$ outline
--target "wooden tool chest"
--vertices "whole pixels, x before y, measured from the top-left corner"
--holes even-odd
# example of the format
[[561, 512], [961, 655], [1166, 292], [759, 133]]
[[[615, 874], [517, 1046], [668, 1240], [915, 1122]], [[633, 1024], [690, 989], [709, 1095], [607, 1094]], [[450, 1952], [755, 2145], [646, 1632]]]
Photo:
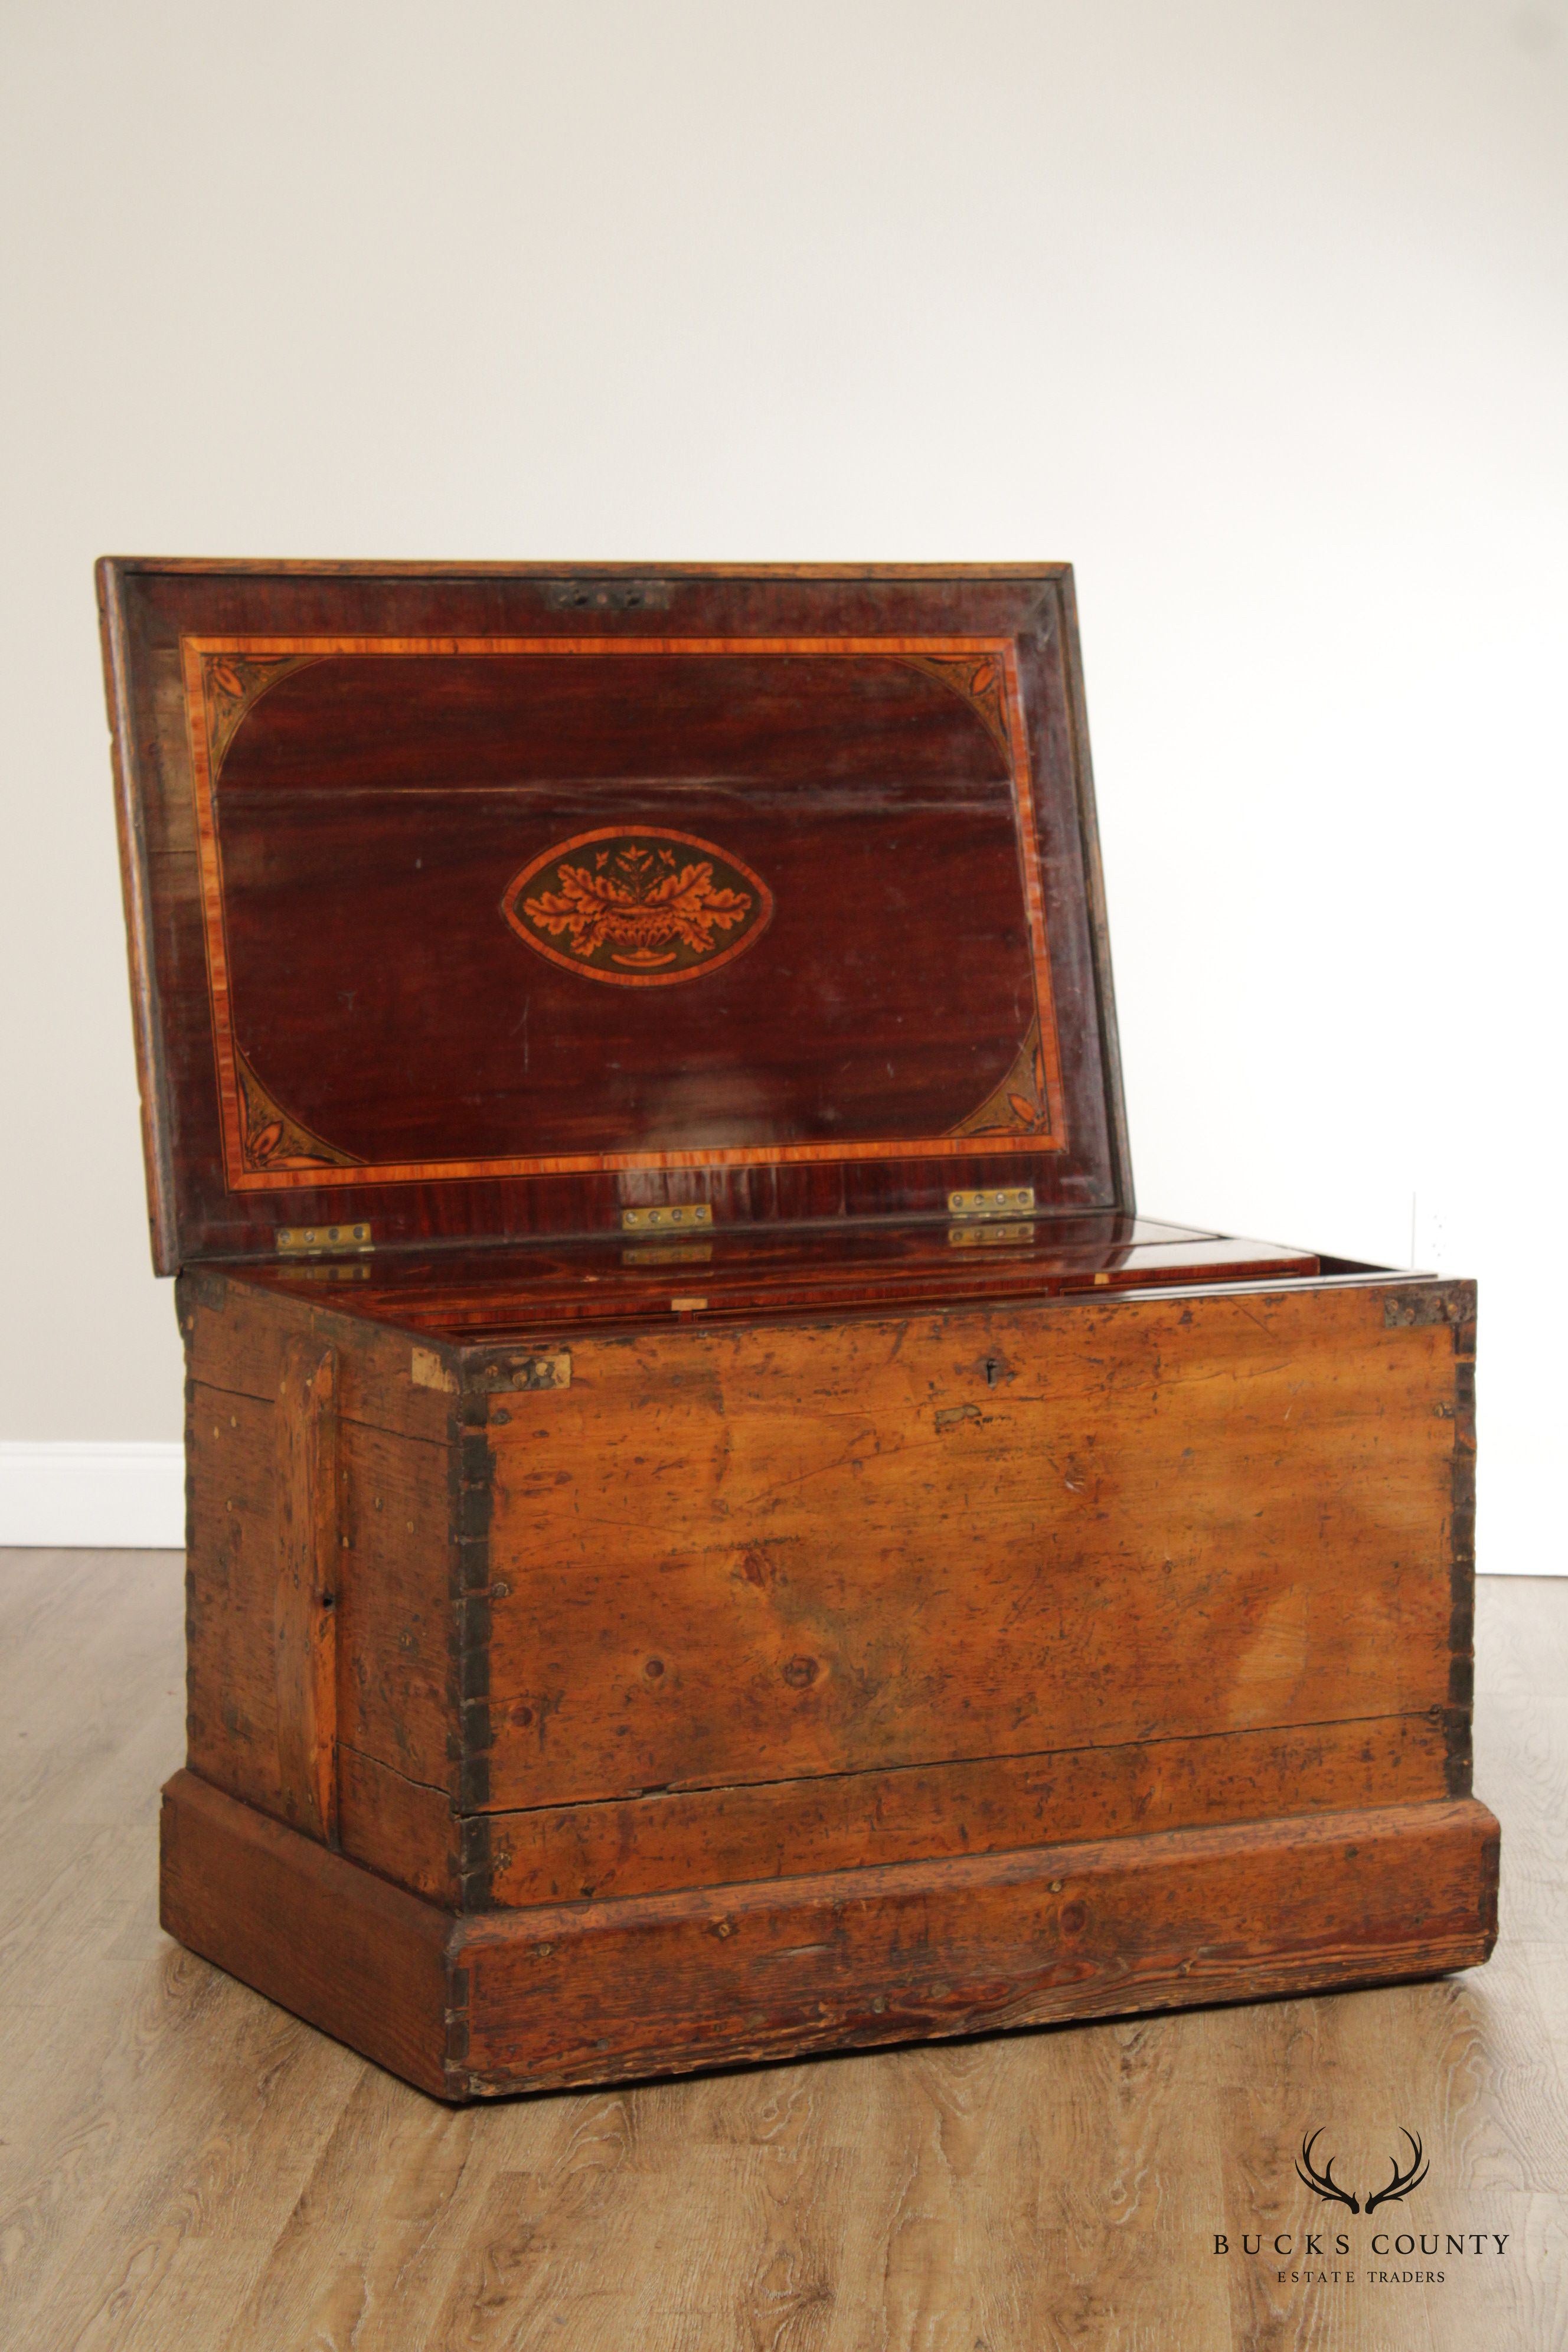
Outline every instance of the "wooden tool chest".
[[452, 2099], [1008, 2025], [1433, 1973], [1484, 1959], [1495, 1931], [1497, 1824], [1469, 1793], [1474, 1288], [1140, 1218], [1128, 1164], [1070, 577], [1067, 568], [759, 570], [242, 564], [115, 559], [100, 568], [155, 1262], [174, 1275], [187, 1354], [189, 1751], [164, 1794], [163, 1921], [192, 1948], [427, 2090]]

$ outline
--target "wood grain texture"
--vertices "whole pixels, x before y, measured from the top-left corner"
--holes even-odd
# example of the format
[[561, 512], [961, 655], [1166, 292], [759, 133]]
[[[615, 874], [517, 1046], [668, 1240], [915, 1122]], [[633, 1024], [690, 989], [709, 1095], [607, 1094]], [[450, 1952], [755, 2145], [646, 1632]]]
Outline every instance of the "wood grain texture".
[[[1064, 566], [710, 573], [671, 566], [644, 602], [564, 596], [559, 570], [205, 567], [125, 559], [99, 568], [127, 857], [156, 1250], [163, 1269], [268, 1244], [275, 1224], [376, 1216], [389, 1240], [605, 1230], [625, 1202], [709, 1199], [733, 1223], [938, 1212], [955, 1184], [1031, 1181], [1048, 1207], [1131, 1210], [1068, 573]], [[452, 827], [435, 860], [404, 840], [414, 795], [403, 791], [379, 827], [390, 866], [345, 892], [337, 802], [318, 771], [292, 827], [247, 833], [247, 809], [284, 789], [292, 703], [321, 691], [315, 667], [301, 667], [260, 696], [247, 780], [247, 725], [237, 736], [231, 809], [202, 831], [182, 643], [292, 646], [325, 640], [391, 646], [529, 643], [560, 671], [575, 644], [651, 675], [656, 646], [734, 645], [736, 671], [760, 672], [763, 645], [857, 644], [900, 689], [884, 709], [868, 685], [836, 720], [833, 679], [806, 694], [745, 693], [717, 719], [695, 687], [673, 771], [633, 763], [687, 805], [719, 772], [742, 780], [730, 814], [750, 807], [784, 866], [811, 870], [759, 949], [712, 982], [739, 1006], [767, 952], [782, 959], [758, 1010], [759, 1067], [702, 1092], [702, 1056], [685, 1056], [686, 1092], [659, 1077], [659, 1049], [596, 1000], [627, 995], [560, 975], [560, 1018], [541, 1019], [542, 1055], [577, 1019], [611, 1024], [545, 1088], [568, 1127], [587, 1118], [657, 1165], [533, 1176], [512, 1172], [517, 1074], [451, 1094], [458, 1064], [488, 1070], [548, 974], [507, 931], [496, 907], [527, 855], [583, 828], [563, 819], [501, 856], [491, 782], [511, 792], [555, 728], [551, 791], [593, 801], [587, 822], [653, 822], [658, 811], [605, 807], [592, 758], [570, 756], [571, 713], [533, 710], [496, 777], [480, 690], [468, 693], [451, 742], [415, 782], [465, 789], [474, 888], [462, 924], [420, 919], [446, 887]], [[784, 953], [783, 923], [806, 924], [809, 899], [835, 940], [853, 917], [898, 942], [917, 1015], [887, 1002], [887, 958], [862, 988], [857, 950], [827, 960], [860, 1006], [858, 1040], [846, 1044], [844, 1101], [824, 1098], [821, 1066], [803, 1074], [787, 1006], [810, 982], [809, 956]], [[1009, 676], [1005, 719], [1038, 823], [1007, 856], [992, 802], [1006, 761], [966, 698], [918, 667], [959, 644], [998, 647]], [[1007, 1132], [1008, 1066], [1031, 1034], [1026, 933], [1047, 952], [1050, 1003], [1041, 1003], [1039, 1100], [1051, 1096], [1050, 1131]], [[946, 923], [936, 803], [965, 814], [954, 854], [985, 865], [989, 929]], [[359, 931], [376, 972], [382, 939], [400, 940], [394, 987], [417, 986], [412, 1019], [395, 1018], [380, 986], [329, 986], [319, 966]], [[242, 1118], [251, 1027], [301, 1097]], [[381, 1151], [370, 1130], [393, 1114], [416, 1180], [392, 1187], [356, 1179], [344, 1161]], [[492, 1034], [480, 1021], [465, 940], [510, 962], [508, 1017]], [[306, 861], [293, 877], [293, 948], [263, 918], [273, 857], [287, 836]], [[224, 1154], [238, 1121], [285, 1189], [231, 1192]], [[860, 840], [838, 767], [854, 743], [886, 836], [879, 849]], [[889, 882], [894, 852], [923, 862], [932, 920], [910, 925]], [[640, 701], [668, 746], [678, 741], [647, 689], [594, 706], [601, 754]], [[202, 869], [232, 852], [233, 897], [218, 942], [204, 919]], [[1005, 1108], [996, 1135], [942, 1135], [936, 1110], [956, 1128], [993, 1095]], [[321, 1054], [310, 1044], [325, 1019], [351, 1023], [354, 1050]], [[347, 1135], [311, 1177], [312, 1121]], [[856, 837], [837, 860], [821, 840], [824, 821], [844, 817]], [[360, 733], [379, 724], [384, 684], [361, 688]], [[915, 967], [944, 939], [942, 986], [925, 985]], [[730, 748], [718, 770], [702, 745], [715, 723]], [[574, 1074], [589, 1067], [605, 1082], [572, 1102]], [[921, 765], [949, 751], [932, 803]], [[328, 782], [353, 781], [353, 733]], [[832, 988], [818, 992], [823, 1020], [843, 1017]], [[782, 746], [806, 779], [773, 775]], [[330, 746], [336, 687], [317, 719]], [[891, 1108], [899, 1086], [929, 1117]], [[290, 1011], [301, 1016], [284, 1038], [267, 1026]], [[887, 1155], [906, 1136], [931, 1156]], [[695, 654], [665, 657], [693, 677]]]
[[[185, 1277], [181, 1306], [195, 1378], [190, 1386], [190, 1763], [206, 1780], [279, 1819], [296, 1818], [279, 1756], [300, 1709], [280, 1712], [274, 1654], [277, 1562], [287, 1554], [289, 1423], [277, 1399], [330, 1351], [336, 1408], [335, 1707], [344, 1850], [408, 1889], [470, 1909], [986, 1853], [1039, 1843], [1464, 1793], [1468, 1786], [1471, 1294], [1466, 1286], [1393, 1278], [814, 1320], [579, 1334], [561, 1355], [567, 1384], [528, 1387], [531, 1349], [415, 1332], [235, 1270]], [[453, 1270], [455, 1297], [483, 1298], [482, 1267], [470, 1251]]]
[[1298, 1816], [670, 1894], [452, 1917], [183, 1772], [164, 1788], [162, 1916], [170, 1933], [272, 1998], [423, 2087], [457, 2100], [1047, 2021], [1429, 1974], [1483, 1961], [1495, 1940], [1498, 1824], [1474, 1799]]
[[1468, 1693], [1467, 1558], [1454, 1499], [1464, 1286], [1373, 1286], [1054, 1305], [574, 1340], [570, 1389], [490, 1401], [492, 1585], [487, 1804], [499, 1811], [616, 1798], [636, 1791], [740, 1783], [1460, 1708]]
[[[429, 2092], [445, 2093], [450, 1974], [446, 1955], [449, 1924], [445, 1915], [183, 1771], [163, 1790], [160, 1920], [170, 1936], [300, 2011], [308, 2008], [323, 2029]], [[342, 1900], [342, 1890], [353, 1882], [353, 1900]]]
[[885, 1863], [1005, 1851], [1010, 1847], [1240, 1821], [1279, 1808], [1300, 1813], [1340, 1808], [1348, 1790], [1373, 1791], [1381, 1804], [1426, 1802], [1453, 1793], [1447, 1727], [1437, 1711], [1284, 1731], [1241, 1732], [711, 1789], [498, 1814], [490, 1822], [491, 1901], [502, 1906], [802, 1874]]
[[337, 1277], [355, 1268], [330, 1263], [297, 1270], [289, 1288], [269, 1294], [258, 1278], [272, 1269], [198, 1269], [180, 1276], [174, 1295], [190, 1380], [207, 1388], [270, 1405], [277, 1396], [288, 1349], [295, 1340], [310, 1340], [337, 1351], [339, 1420], [445, 1445], [453, 1425], [449, 1396], [411, 1381], [409, 1337], [353, 1310], [353, 1291]]
[[[338, 1423], [332, 1533], [335, 1580], [331, 1609], [319, 1606], [323, 1586], [293, 1588], [298, 1614], [292, 1625], [279, 1619], [280, 1578], [292, 1584], [287, 1464], [296, 1447], [279, 1405], [191, 1382], [188, 1400], [192, 1552], [186, 1582], [189, 1760], [212, 1783], [283, 1820], [298, 1819], [317, 1775], [331, 1777], [322, 1727], [330, 1717], [337, 1738], [362, 1756], [435, 1791], [456, 1784], [447, 1748], [458, 1702], [452, 1688], [457, 1626], [452, 1584], [447, 1465], [444, 1451], [344, 1421]], [[350, 1838], [363, 1834], [363, 1807], [354, 1805]], [[331, 1682], [327, 1645], [318, 1636], [330, 1626]]]
[[1484, 1806], [1463, 1800], [1063, 1845], [689, 1894], [489, 1914], [457, 1929], [454, 1958], [467, 1979], [466, 2031], [447, 2080], [470, 2095], [647, 2074], [722, 2063], [1226, 2000], [1438, 1972], [1484, 1960], [1495, 1941], [1497, 1824]]
[[308, 1835], [335, 1845], [338, 1832], [337, 1610], [340, 1561], [339, 1465], [335, 1354], [298, 1339], [288, 1349], [277, 1409], [279, 1557], [274, 1591], [274, 1645], [279, 1789], [285, 1818]]
[[[1058, 1030], [1041, 903], [1037, 826], [1012, 640], [959, 635], [777, 637], [753, 631], [738, 637], [183, 635], [226, 1179], [234, 1192], [584, 1171], [955, 1156], [957, 1136], [997, 1154], [1066, 1149]], [[603, 970], [545, 943], [546, 971], [518, 955], [515, 893], [525, 872], [559, 858], [564, 839], [602, 847], [574, 872], [596, 910], [635, 905], [605, 840], [620, 837], [656, 877], [660, 840], [710, 855], [668, 869], [684, 907], [703, 877], [729, 870], [772, 910], [761, 950], [741, 972], [712, 941], [682, 977], [702, 984], [653, 1008], [604, 1001], [584, 971], [646, 987], [671, 973]]]
[[[28, 2352], [455, 2352], [543, 2341], [577, 2352], [631, 2343], [650, 2352], [869, 2352], [893, 2347], [995, 2352], [1538, 2352], [1568, 2335], [1568, 1860], [1558, 1787], [1568, 1693], [1568, 1584], [1492, 1577], [1479, 1591], [1478, 1774], [1506, 1827], [1502, 1942], [1485, 1973], [1360, 1992], [1184, 2011], [453, 2110], [344, 2051], [158, 1935], [153, 1899], [156, 1781], [180, 1752], [180, 1586], [170, 1556], [0, 1555], [0, 1977], [12, 2031], [0, 2083], [0, 2332]], [[1295, 2179], [1292, 2157], [1309, 2126], [1328, 2123], [1364, 2169], [1402, 2117], [1424, 2131], [1433, 2169], [1411, 2223], [1508, 2233], [1506, 2256], [1447, 2263], [1442, 2286], [1288, 2285], [1250, 2260], [1215, 2258], [1212, 2232], [1298, 2231], [1321, 2210]]]
[[912, 1303], [955, 1303], [982, 1298], [1045, 1297], [1156, 1286], [1291, 1278], [1319, 1272], [1317, 1255], [1290, 1247], [1107, 1216], [758, 1234], [704, 1229], [698, 1238], [664, 1234], [651, 1241], [619, 1234], [575, 1244], [388, 1255], [342, 1265], [247, 1267], [247, 1280], [290, 1299], [321, 1298], [326, 1284], [343, 1312], [475, 1347], [605, 1324], [624, 1328], [676, 1321], [704, 1327], [722, 1318]]
[[468, 1825], [457, 1812], [454, 1796], [447, 1790], [414, 1779], [342, 1742], [338, 1752], [341, 1843], [343, 1852], [370, 1864], [396, 1884], [455, 1911], [461, 1903], [465, 1837]]

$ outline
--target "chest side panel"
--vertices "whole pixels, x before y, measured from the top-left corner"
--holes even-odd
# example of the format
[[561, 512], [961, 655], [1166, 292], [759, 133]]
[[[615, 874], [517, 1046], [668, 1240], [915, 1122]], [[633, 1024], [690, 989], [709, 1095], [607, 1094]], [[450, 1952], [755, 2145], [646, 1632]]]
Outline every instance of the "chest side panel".
[[[373, 1327], [205, 1272], [182, 1280], [179, 1309], [187, 1349], [187, 1671], [189, 1767], [214, 1786], [396, 1875], [409, 1876], [408, 1853], [427, 1855], [410, 1881], [439, 1895], [456, 1871], [452, 1806], [459, 1792], [464, 1565], [453, 1487], [461, 1469], [450, 1438], [450, 1398], [410, 1381], [408, 1344]], [[318, 1389], [331, 1411], [313, 1409]]]
[[492, 1614], [490, 1806], [562, 1806], [645, 1791], [733, 1786], [1444, 1711], [1457, 1698], [1453, 1576], [1456, 1549], [1457, 1334], [1450, 1319], [1390, 1320], [1398, 1295], [1371, 1288], [991, 1311], [583, 1343], [567, 1391], [509, 1399], [494, 1427], [493, 1573], [510, 1588]]

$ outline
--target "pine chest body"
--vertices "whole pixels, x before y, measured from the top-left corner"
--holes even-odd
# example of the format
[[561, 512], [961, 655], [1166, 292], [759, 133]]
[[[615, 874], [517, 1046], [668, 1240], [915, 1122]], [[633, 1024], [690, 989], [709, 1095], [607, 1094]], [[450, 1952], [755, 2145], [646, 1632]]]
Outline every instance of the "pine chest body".
[[266, 566], [114, 561], [100, 568], [155, 1260], [174, 1274], [187, 1357], [189, 1749], [163, 1802], [163, 1918], [182, 1942], [411, 2081], [452, 2100], [1038, 2021], [1426, 1975], [1484, 1959], [1495, 1932], [1498, 1828], [1469, 1786], [1474, 1287], [1139, 1218], [1129, 1173], [1071, 588], [1065, 566], [962, 571]]

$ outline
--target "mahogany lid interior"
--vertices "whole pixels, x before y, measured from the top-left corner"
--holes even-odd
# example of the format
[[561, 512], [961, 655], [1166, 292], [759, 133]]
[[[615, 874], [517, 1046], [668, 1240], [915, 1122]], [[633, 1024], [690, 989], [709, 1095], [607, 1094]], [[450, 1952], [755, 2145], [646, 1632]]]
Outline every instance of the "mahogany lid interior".
[[626, 1207], [706, 1203], [725, 1228], [944, 1216], [952, 1189], [1029, 1186], [1043, 1214], [1131, 1212], [1069, 573], [1065, 567], [904, 572], [256, 566], [116, 560], [100, 566], [155, 1255], [160, 1267], [271, 1251], [278, 1228], [366, 1221], [382, 1247], [613, 1232]]

